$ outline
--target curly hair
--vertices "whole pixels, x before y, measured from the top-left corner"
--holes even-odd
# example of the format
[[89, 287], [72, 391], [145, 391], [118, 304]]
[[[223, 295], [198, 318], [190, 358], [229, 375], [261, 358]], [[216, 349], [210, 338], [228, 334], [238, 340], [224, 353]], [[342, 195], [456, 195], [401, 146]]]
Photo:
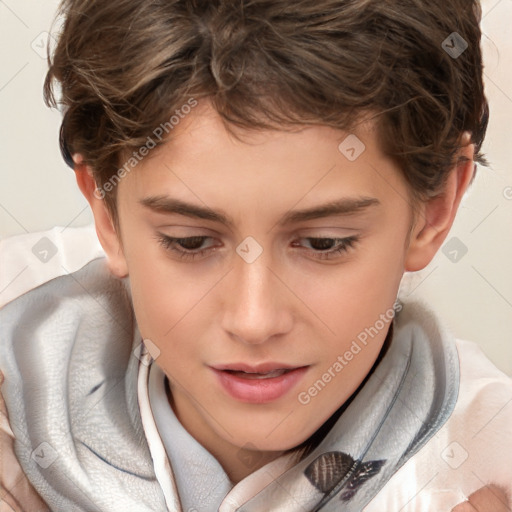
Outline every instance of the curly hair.
[[[475, 162], [486, 163], [480, 151], [487, 125], [488, 107], [483, 88], [479, 22], [482, 14], [478, 0], [112, 0], [106, 1], [62, 0], [57, 16], [63, 16], [62, 29], [52, 55], [48, 54], [49, 68], [43, 89], [47, 106], [62, 106], [63, 114], [60, 136], [61, 151], [67, 163], [73, 168], [72, 154], [81, 153], [85, 163], [92, 168], [97, 185], [102, 186], [117, 172], [125, 154], [144, 145], [157, 126], [168, 124], [169, 116], [191, 102], [205, 98], [214, 106], [228, 130], [237, 127], [249, 130], [275, 129], [284, 130], [297, 125], [324, 125], [351, 131], [363, 113], [370, 113], [376, 122], [384, 151], [397, 162], [414, 196], [425, 199], [439, 193], [454, 163], [464, 131], [469, 131], [476, 149]], [[105, 201], [115, 217], [115, 187], [111, 187]], [[56, 99], [55, 85], [60, 84], [60, 98]], [[454, 48], [462, 50], [455, 54], [446, 50]], [[172, 137], [171, 129], [168, 134], [159, 144]]]

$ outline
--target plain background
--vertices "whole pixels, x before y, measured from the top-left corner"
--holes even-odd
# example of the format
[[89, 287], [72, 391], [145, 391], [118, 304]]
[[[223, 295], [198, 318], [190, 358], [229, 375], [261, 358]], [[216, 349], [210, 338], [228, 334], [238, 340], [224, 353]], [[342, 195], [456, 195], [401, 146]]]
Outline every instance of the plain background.
[[[512, 117], [512, 0], [484, 0], [482, 21], [486, 92], [489, 99], [491, 112], [490, 124], [484, 149], [491, 166], [479, 169], [477, 178], [464, 200], [453, 228], [442, 250], [425, 271], [407, 275], [400, 294], [405, 299], [424, 298], [440, 313], [457, 337], [476, 341], [497, 367], [512, 376], [512, 274], [510, 267], [512, 260], [512, 138], [510, 132]], [[46, 230], [56, 226], [83, 226], [92, 223], [92, 216], [75, 183], [73, 173], [62, 161], [58, 146], [59, 112], [50, 110], [43, 104], [42, 87], [47, 67], [45, 42], [58, 4], [58, 0], [0, 0], [0, 37], [2, 52], [0, 65], [0, 133], [2, 161], [0, 167], [0, 239], [22, 233]]]

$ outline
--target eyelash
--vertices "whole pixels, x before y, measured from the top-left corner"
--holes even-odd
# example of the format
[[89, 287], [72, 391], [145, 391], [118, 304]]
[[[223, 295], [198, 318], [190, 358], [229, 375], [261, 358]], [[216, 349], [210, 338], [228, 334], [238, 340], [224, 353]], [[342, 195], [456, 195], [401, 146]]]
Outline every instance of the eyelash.
[[[166, 235], [158, 234], [158, 241], [164, 248], [177, 254], [180, 259], [187, 260], [194, 260], [203, 256], [209, 251], [214, 248], [210, 247], [199, 250], [185, 250], [176, 248], [176, 244], [181, 244], [195, 240], [203, 241], [212, 237], [204, 236], [197, 236], [181, 238], [170, 237]], [[314, 257], [320, 260], [328, 260], [348, 251], [353, 248], [359, 241], [359, 237], [355, 235], [343, 238], [339, 238], [305, 237], [301, 239], [319, 241], [323, 242], [327, 241], [331, 241], [338, 244], [337, 248], [326, 251], [313, 250]]]

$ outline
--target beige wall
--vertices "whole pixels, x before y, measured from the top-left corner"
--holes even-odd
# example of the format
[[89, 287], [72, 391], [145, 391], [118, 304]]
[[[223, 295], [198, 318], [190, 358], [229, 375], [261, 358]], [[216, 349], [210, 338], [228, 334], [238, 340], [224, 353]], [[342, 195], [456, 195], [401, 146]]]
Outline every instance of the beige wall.
[[[467, 254], [452, 263], [454, 246], [439, 254], [429, 268], [418, 274], [407, 276], [402, 289], [402, 296], [426, 298], [448, 321], [457, 336], [478, 342], [490, 359], [500, 368], [512, 376], [512, 170], [512, 139], [510, 127], [512, 120], [512, 0], [490, 0], [483, 3], [484, 15], [483, 19], [486, 85], [491, 107], [491, 120], [485, 149], [491, 164], [489, 168], [480, 168], [477, 180], [465, 199], [457, 221], [448, 239], [457, 238], [467, 249]], [[60, 115], [44, 107], [41, 90], [47, 62], [38, 55], [45, 50], [39, 35], [50, 28], [50, 23], [57, 4], [56, 0], [8, 0], [0, 2], [1, 71], [0, 78], [0, 133], [2, 161], [0, 168], [0, 238], [24, 232], [48, 229], [56, 225], [82, 226], [91, 222], [91, 216], [75, 185], [72, 173], [61, 160], [57, 143]]]

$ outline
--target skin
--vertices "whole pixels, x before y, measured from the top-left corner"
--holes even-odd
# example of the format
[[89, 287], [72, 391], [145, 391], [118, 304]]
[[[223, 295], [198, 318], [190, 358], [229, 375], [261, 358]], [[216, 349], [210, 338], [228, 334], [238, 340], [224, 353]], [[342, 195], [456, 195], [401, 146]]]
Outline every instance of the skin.
[[[454, 166], [442, 195], [420, 204], [414, 217], [408, 188], [398, 167], [382, 152], [372, 123], [360, 124], [356, 133], [367, 149], [352, 163], [337, 148], [349, 133], [323, 126], [307, 127], [294, 132], [268, 131], [245, 133], [241, 142], [228, 134], [215, 111], [203, 101], [173, 131], [173, 140], [152, 152], [121, 180], [117, 188], [118, 230], [103, 201], [94, 194], [95, 185], [91, 170], [75, 155], [77, 182], [92, 208], [98, 234], [113, 273], [120, 277], [129, 275], [136, 317], [142, 336], [151, 340], [160, 352], [156, 362], [170, 378], [173, 409], [186, 430], [216, 457], [234, 483], [311, 436], [356, 389], [373, 365], [388, 331], [384, 329], [306, 406], [296, 399], [325, 373], [365, 327], [373, 326], [378, 318], [393, 306], [404, 271], [419, 271], [429, 263], [445, 239], [473, 172], [473, 145], [467, 143], [459, 153], [470, 161]], [[309, 368], [300, 381], [288, 394], [270, 403], [256, 404], [239, 402], [225, 393], [209, 366], [242, 362], [253, 364], [270, 361]], [[340, 198], [377, 200], [374, 204], [355, 213], [279, 225], [284, 215], [291, 211], [309, 209]], [[233, 225], [154, 210], [140, 201], [162, 195], [225, 213]], [[175, 237], [209, 236], [200, 247], [207, 251], [195, 259], [183, 259], [159, 241], [160, 234]], [[359, 240], [351, 247], [327, 260], [313, 243], [312, 238], [355, 238]], [[264, 251], [253, 263], [246, 263], [235, 250], [248, 235], [254, 238]], [[256, 464], [247, 466], [241, 454], [257, 451]]]
[[503, 489], [493, 484], [483, 487], [469, 496], [468, 500], [454, 507], [451, 512], [510, 512], [512, 503]]

